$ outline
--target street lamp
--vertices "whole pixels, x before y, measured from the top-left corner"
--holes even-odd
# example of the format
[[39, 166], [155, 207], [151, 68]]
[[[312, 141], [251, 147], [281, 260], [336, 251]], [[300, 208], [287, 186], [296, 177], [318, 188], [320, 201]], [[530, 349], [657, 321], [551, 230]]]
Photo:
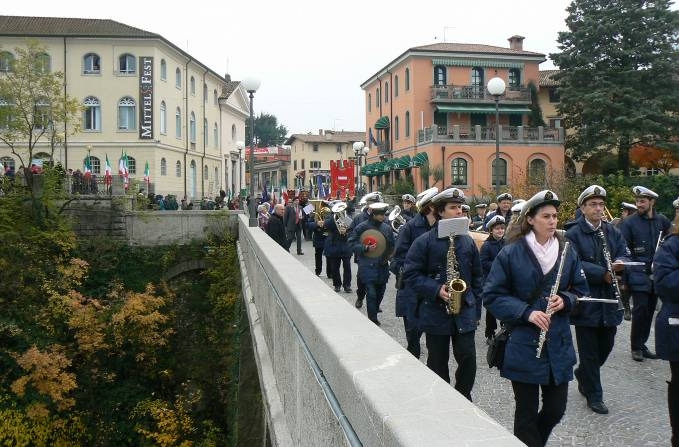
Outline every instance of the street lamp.
[[367, 156], [369, 149], [364, 143], [360, 141], [353, 143], [353, 149], [357, 162], [357, 182], [356, 195], [358, 195], [362, 187], [362, 177], [360, 169], [361, 167], [361, 158]]
[[250, 182], [249, 227], [258, 227], [258, 221], [255, 203], [254, 180], [254, 139], [254, 121], [253, 104], [254, 94], [260, 86], [260, 81], [254, 77], [247, 77], [240, 82], [248, 93], [250, 100], [250, 125], [251, 147], [249, 162], [250, 178]]
[[[238, 192], [239, 196], [240, 194], [243, 176], [242, 175], [242, 168], [243, 162], [242, 153], [245, 148], [245, 143], [242, 141], [237, 141], [236, 146], [239, 152], [239, 173]], [[235, 192], [234, 190], [234, 194], [235, 196]], [[235, 187], [235, 182], [234, 185]]]
[[495, 183], [496, 195], [500, 195], [499, 165], [500, 154], [499, 149], [500, 128], [499, 119], [499, 103], [500, 97], [505, 93], [505, 83], [500, 77], [495, 77], [488, 81], [487, 87], [488, 91], [495, 98], [496, 118], [496, 145], [495, 168]]

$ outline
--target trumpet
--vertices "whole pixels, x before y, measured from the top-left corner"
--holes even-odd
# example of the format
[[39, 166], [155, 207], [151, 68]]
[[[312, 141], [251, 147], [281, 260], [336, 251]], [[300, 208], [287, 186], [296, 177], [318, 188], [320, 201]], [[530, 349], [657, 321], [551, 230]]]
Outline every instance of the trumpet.
[[345, 235], [349, 227], [347, 223], [347, 219], [346, 212], [347, 204], [343, 202], [339, 202], [334, 205], [331, 210], [335, 223], [337, 227], [338, 231], [341, 235]]
[[388, 218], [391, 227], [394, 232], [398, 234], [400, 228], [407, 222], [401, 215], [401, 209], [399, 205], [395, 205], [393, 210], [389, 214]]

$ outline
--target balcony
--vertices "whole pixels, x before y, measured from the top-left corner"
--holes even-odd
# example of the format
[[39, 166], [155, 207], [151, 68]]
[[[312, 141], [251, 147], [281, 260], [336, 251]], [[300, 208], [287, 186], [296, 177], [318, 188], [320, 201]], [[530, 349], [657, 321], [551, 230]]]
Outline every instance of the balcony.
[[[494, 103], [494, 96], [490, 94], [484, 86], [433, 85], [431, 88], [431, 102], [444, 103]], [[500, 97], [500, 104], [527, 104], [531, 103], [531, 93], [529, 87], [511, 87], [507, 89], [504, 95]]]
[[[443, 126], [433, 126], [418, 131], [417, 145], [431, 143], [477, 143], [490, 144], [495, 143], [496, 137], [496, 126], [475, 126], [465, 127], [457, 125], [447, 127]], [[542, 127], [530, 127], [520, 126], [516, 127], [500, 126], [500, 142], [504, 143], [521, 144], [564, 144], [564, 128]]]

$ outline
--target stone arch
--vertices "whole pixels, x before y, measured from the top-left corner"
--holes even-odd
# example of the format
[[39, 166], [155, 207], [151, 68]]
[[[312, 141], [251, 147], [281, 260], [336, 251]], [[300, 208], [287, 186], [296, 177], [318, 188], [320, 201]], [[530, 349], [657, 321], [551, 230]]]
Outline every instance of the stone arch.
[[207, 261], [200, 259], [192, 259], [190, 260], [183, 261], [175, 265], [166, 271], [163, 276], [163, 281], [169, 281], [175, 278], [180, 275], [190, 271], [201, 270], [205, 270], [207, 267]]

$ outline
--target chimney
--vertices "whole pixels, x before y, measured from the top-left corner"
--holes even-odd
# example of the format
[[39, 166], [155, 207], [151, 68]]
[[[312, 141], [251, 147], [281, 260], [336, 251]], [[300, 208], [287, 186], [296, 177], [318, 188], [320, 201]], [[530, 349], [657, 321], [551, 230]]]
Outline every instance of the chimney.
[[509, 45], [510, 49], [522, 51], [523, 49], [523, 41], [526, 37], [518, 35], [514, 35], [509, 38], [508, 37]]
[[322, 136], [323, 134], [323, 129], [319, 129], [319, 136]]
[[224, 77], [226, 82], [231, 82], [231, 78], [230, 74], [226, 73]]

